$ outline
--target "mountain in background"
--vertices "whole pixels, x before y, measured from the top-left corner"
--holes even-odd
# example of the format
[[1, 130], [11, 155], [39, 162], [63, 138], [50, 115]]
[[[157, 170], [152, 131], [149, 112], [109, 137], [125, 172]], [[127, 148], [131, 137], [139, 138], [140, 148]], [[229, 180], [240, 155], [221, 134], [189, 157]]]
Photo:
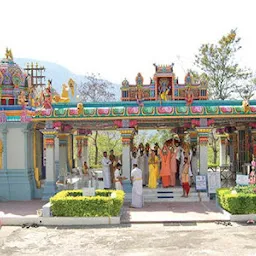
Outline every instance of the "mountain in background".
[[[37, 60], [33, 59], [19, 58], [15, 58], [15, 62], [22, 68], [25, 68], [27, 64], [32, 62], [34, 63], [38, 63], [39, 66], [44, 66], [45, 68], [45, 73], [46, 79], [45, 83], [47, 84], [47, 79], [52, 79], [52, 84], [58, 93], [61, 93], [62, 88], [62, 84], [65, 83], [67, 84], [68, 80], [71, 78], [76, 82], [78, 86], [84, 81], [86, 80], [86, 76], [80, 75], [75, 74], [66, 68], [58, 64], [50, 62]], [[116, 96], [116, 100], [120, 100], [120, 86], [115, 84], [113, 84], [114, 89], [113, 92]]]

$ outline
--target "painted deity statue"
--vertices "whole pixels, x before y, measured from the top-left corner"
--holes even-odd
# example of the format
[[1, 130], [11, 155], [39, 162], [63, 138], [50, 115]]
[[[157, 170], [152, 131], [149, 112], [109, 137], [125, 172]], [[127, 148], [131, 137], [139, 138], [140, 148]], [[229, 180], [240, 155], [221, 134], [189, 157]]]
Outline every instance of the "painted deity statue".
[[250, 107], [249, 102], [247, 99], [244, 99], [242, 103], [242, 107], [243, 107], [245, 113], [248, 113], [250, 111]]
[[51, 109], [52, 107], [52, 100], [51, 85], [52, 81], [50, 80], [48, 80], [48, 85], [44, 91], [42, 93], [42, 99], [41, 99], [43, 104], [43, 108], [47, 109]]
[[63, 84], [62, 87], [62, 91], [61, 95], [56, 95], [53, 97], [54, 101], [58, 103], [59, 102], [70, 102], [69, 94], [68, 90], [69, 92], [69, 86], [68, 86], [65, 84]]
[[6, 54], [5, 52], [6, 59], [10, 59], [13, 60], [13, 57], [11, 49], [6, 48]]
[[188, 106], [192, 105], [194, 98], [194, 96], [192, 91], [190, 87], [188, 87], [185, 92], [185, 97], [186, 103]]
[[28, 105], [28, 104], [25, 93], [23, 90], [19, 93], [21, 94], [18, 96], [18, 104], [22, 106], [23, 107], [27, 105]]

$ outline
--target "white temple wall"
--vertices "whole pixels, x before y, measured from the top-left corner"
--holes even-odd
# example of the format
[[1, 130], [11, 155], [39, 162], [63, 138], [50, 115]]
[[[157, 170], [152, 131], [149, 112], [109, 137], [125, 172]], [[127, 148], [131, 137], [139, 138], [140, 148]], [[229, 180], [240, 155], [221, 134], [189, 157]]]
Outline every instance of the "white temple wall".
[[24, 142], [25, 144], [23, 128], [8, 128], [7, 139], [7, 169], [25, 169], [25, 156], [26, 152], [25, 151], [25, 147]]

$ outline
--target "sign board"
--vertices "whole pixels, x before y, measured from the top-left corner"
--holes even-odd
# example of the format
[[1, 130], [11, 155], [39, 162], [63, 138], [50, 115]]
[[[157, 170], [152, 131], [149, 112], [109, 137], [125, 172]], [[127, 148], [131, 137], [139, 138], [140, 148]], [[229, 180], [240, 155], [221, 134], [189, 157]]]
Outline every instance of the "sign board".
[[95, 196], [95, 188], [91, 187], [92, 188], [85, 188], [81, 189], [83, 190], [83, 196]]
[[236, 181], [237, 185], [248, 185], [249, 183], [249, 179], [248, 175], [238, 175], [237, 173], [236, 177]]
[[207, 189], [207, 182], [206, 175], [200, 175], [196, 176], [196, 190], [202, 191], [206, 191]]
[[208, 182], [208, 193], [216, 193], [216, 190], [219, 188], [221, 188], [221, 181], [220, 172], [216, 172], [218, 171], [214, 172], [208, 172], [207, 176]]

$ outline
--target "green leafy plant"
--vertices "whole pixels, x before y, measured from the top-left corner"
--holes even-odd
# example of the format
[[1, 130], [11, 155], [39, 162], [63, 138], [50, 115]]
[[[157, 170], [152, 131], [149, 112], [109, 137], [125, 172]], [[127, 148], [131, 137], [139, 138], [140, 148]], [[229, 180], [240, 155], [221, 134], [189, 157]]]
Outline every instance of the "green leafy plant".
[[51, 205], [52, 203], [51, 209], [53, 216], [72, 217], [88, 217], [111, 216], [119, 216], [124, 200], [125, 192], [117, 190], [96, 190], [95, 196], [91, 197], [86, 197], [82, 195], [82, 190], [66, 190], [60, 192], [50, 199]]
[[237, 186], [233, 188], [222, 188], [217, 190], [217, 195], [218, 201], [221, 207], [226, 210], [232, 214], [255, 214], [256, 212], [256, 191], [255, 193], [256, 186], [254, 185], [251, 185], [247, 186]]

